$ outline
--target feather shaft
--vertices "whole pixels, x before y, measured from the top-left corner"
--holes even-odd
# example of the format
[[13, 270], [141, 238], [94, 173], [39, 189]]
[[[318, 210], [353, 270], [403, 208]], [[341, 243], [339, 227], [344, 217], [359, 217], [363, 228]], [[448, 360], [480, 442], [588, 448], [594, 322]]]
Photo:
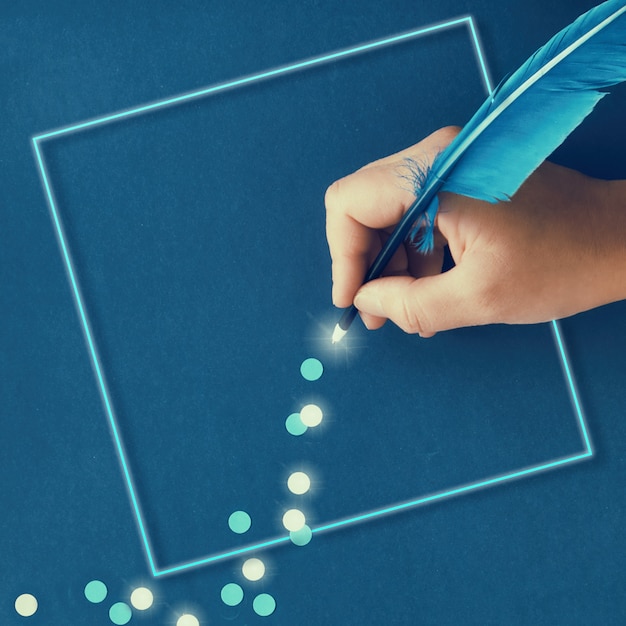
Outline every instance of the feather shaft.
[[[583, 15], [538, 50], [487, 99], [457, 137], [441, 154], [430, 171], [438, 189], [492, 202], [508, 200], [531, 173], [582, 121], [605, 94], [596, 89], [626, 80], [626, 3], [610, 0]], [[414, 239], [425, 221], [429, 226], [418, 247], [424, 252], [432, 248], [433, 210], [418, 201], [424, 193], [418, 189], [418, 200], [408, 211], [416, 225], [413, 230]], [[427, 178], [422, 190], [429, 189], [432, 181]], [[423, 220], [424, 213], [430, 213], [429, 219]]]

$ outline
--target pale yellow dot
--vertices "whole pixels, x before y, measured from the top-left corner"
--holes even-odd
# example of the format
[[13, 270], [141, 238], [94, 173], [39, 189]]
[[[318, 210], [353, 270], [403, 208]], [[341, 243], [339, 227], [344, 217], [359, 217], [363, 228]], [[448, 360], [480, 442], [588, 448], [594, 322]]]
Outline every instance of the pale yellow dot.
[[178, 619], [175, 626], [200, 626], [200, 622], [194, 615], [188, 614], [182, 614]]
[[310, 479], [306, 473], [302, 472], [293, 472], [289, 477], [287, 483], [289, 490], [293, 493], [297, 495], [301, 495], [309, 491], [311, 483]]
[[323, 413], [319, 406], [312, 404], [308, 404], [303, 407], [300, 412], [300, 419], [302, 423], [308, 427], [314, 427], [318, 426], [321, 422], [323, 418]]
[[21, 594], [15, 601], [15, 609], [17, 613], [21, 616], [26, 617], [30, 617], [37, 611], [38, 607], [38, 602], [36, 598], [31, 594], [25, 593], [27, 594]]
[[134, 590], [131, 595], [130, 599], [132, 606], [138, 610], [146, 610], [150, 608], [153, 604], [153, 600], [154, 600], [152, 592], [147, 588], [143, 587], [139, 587]]
[[289, 509], [283, 516], [283, 524], [286, 529], [291, 532], [296, 532], [303, 528], [306, 522], [305, 516], [300, 510], [296, 509]]
[[253, 581], [257, 581], [261, 579], [265, 573], [265, 565], [260, 559], [256, 558], [250, 558], [244, 562], [242, 568], [242, 572], [244, 576], [247, 580]]

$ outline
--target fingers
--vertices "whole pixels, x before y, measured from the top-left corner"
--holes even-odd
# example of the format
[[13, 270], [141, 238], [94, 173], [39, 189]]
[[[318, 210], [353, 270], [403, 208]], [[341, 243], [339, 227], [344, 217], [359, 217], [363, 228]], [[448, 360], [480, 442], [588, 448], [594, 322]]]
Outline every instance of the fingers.
[[408, 156], [417, 158], [426, 164], [431, 163], [437, 153], [445, 147], [457, 133], [457, 129], [451, 127], [439, 130], [412, 147], [368, 165], [354, 173], [332, 184], [327, 191], [325, 199], [327, 211], [326, 233], [332, 259], [333, 303], [340, 307], [347, 307], [352, 303], [355, 293], [361, 285], [368, 269], [381, 245], [375, 231], [395, 226], [414, 199], [414, 195], [398, 175], [398, 168]]
[[413, 199], [410, 193], [397, 187], [397, 179], [389, 170], [389, 166], [382, 166], [361, 170], [332, 184], [326, 193], [325, 201], [327, 210], [326, 233], [332, 260], [333, 294], [333, 302], [336, 306], [346, 307], [350, 305], [357, 290], [361, 285], [368, 268], [380, 247], [380, 241], [376, 231], [396, 224]]
[[480, 291], [475, 289], [469, 290], [466, 286], [476, 281], [468, 281], [465, 268], [458, 266], [445, 273], [416, 279], [408, 276], [400, 277], [385, 277], [372, 281], [360, 288], [355, 298], [355, 305], [367, 319], [381, 320], [387, 317], [407, 333], [417, 333], [424, 337], [429, 337], [440, 331], [467, 326], [489, 323], [491, 313], [480, 298]]
[[[417, 252], [415, 246], [409, 244], [405, 244], [406, 252], [406, 262], [409, 270], [404, 272], [404, 276], [415, 277], [435, 276], [440, 274], [442, 269], [444, 253], [443, 248], [443, 244], [439, 245], [429, 254], [424, 254]], [[383, 326], [387, 318], [368, 313], [364, 310], [360, 310], [360, 315], [364, 324], [368, 329], [373, 330], [377, 329]], [[398, 276], [398, 273], [386, 271], [384, 276]], [[421, 336], [427, 336], [423, 332]]]

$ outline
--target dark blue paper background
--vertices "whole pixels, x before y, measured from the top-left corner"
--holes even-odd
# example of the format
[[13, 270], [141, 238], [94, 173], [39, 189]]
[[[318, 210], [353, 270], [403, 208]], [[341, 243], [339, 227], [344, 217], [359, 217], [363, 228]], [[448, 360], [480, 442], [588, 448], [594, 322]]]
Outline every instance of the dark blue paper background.
[[[229, 411], [233, 401], [197, 391], [208, 380], [219, 387], [227, 377], [247, 407], [238, 418], [245, 423], [257, 396], [284, 398], [284, 413], [267, 428], [248, 431], [241, 451], [258, 452], [256, 434], [268, 437], [262, 472], [237, 474], [237, 458], [225, 458], [223, 471], [252, 481], [258, 513], [267, 515], [269, 498], [277, 514], [286, 496], [281, 485], [301, 442], [287, 436], [281, 423], [309, 388], [296, 374], [301, 359], [315, 349], [316, 321], [328, 313], [328, 259], [323, 246], [323, 186], [367, 161], [411, 143], [440, 124], [463, 122], [483, 96], [467, 37], [452, 31], [413, 45], [418, 55], [372, 79], [374, 58], [352, 61], [354, 99], [347, 98], [341, 67], [316, 69], [320, 83], [302, 73], [48, 144], [46, 154], [118, 412], [178, 415], [152, 429], [139, 419], [122, 421], [146, 507], [156, 517], [155, 544], [164, 561], [200, 555], [214, 521], [201, 496], [216, 470], [202, 466], [198, 482], [180, 489], [180, 478], [193, 472], [218, 421], [196, 420], [203, 410]], [[3, 61], [2, 224], [0, 231], [0, 374], [2, 501], [0, 612], [2, 623], [21, 624], [11, 605], [18, 594], [29, 590], [40, 599], [40, 610], [28, 623], [108, 623], [105, 606], [90, 606], [81, 595], [84, 584], [94, 576], [108, 582], [112, 603], [142, 581], [158, 592], [154, 616], [133, 619], [147, 623], [171, 623], [185, 606], [209, 623], [260, 623], [248, 603], [235, 612], [226, 611], [218, 598], [221, 585], [238, 578], [238, 560], [164, 580], [150, 581], [30, 150], [29, 137], [37, 132], [471, 11], [478, 22], [492, 74], [497, 81], [588, 3], [513, 4], [443, 2], [430, 6], [372, 3], [338, 7], [326, 2], [264, 7], [235, 2], [226, 7], [191, 2], [167, 9], [165, 5], [29, 6], [2, 12]], [[622, 623], [624, 614], [623, 483], [623, 305], [614, 305], [563, 322], [597, 454], [584, 464], [321, 537], [305, 550], [280, 549], [264, 554], [271, 571], [257, 587], [274, 594], [280, 606], [269, 622], [279, 624]], [[474, 422], [459, 422], [457, 406], [482, 407], [476, 386], [514, 372], [535, 395], [528, 405], [555, 409], [551, 420], [530, 414], [503, 388], [490, 401], [503, 409], [502, 421], [490, 419], [479, 463], [494, 462], [496, 471], [577, 450], [576, 422], [555, 415], [567, 404], [547, 327], [513, 330], [525, 352], [507, 346], [508, 329], [455, 332], [422, 343], [389, 329], [382, 335], [365, 337], [351, 367], [362, 367], [360, 384], [368, 385], [367, 355], [385, 353], [390, 377], [418, 351], [447, 376], [426, 378], [431, 394], [420, 411], [432, 416], [414, 423], [421, 477], [426, 491], [462, 482], [469, 471], [483, 471], [468, 447]], [[397, 489], [398, 461], [381, 444], [381, 434], [338, 414], [356, 400], [333, 391], [331, 374], [341, 375], [343, 364], [333, 363], [318, 387], [337, 412], [307, 453], [317, 469], [333, 446], [354, 435], [354, 456], [380, 483], [376, 492]], [[624, 176], [623, 89], [619, 89], [559, 152], [558, 160], [597, 175]], [[208, 256], [207, 246], [225, 245], [232, 228], [227, 213], [199, 228], [180, 220], [187, 210], [198, 219], [211, 199], [221, 208], [229, 199], [256, 218], [246, 225], [243, 252], [268, 260], [267, 268], [239, 263], [253, 287], [247, 293], [219, 276], [194, 276]], [[210, 294], [241, 304], [236, 332], [222, 321], [218, 336], [209, 323], [197, 342], [163, 317], [163, 303], [172, 304], [174, 275], [184, 276], [183, 287], [203, 305], [193, 312], [195, 325], [225, 312]], [[281, 228], [294, 234], [282, 281], [302, 316], [277, 303], [284, 319], [254, 309], [257, 293], [281, 271], [282, 255], [258, 256]], [[251, 364], [244, 351], [231, 372], [191, 366], [243, 337], [270, 361], [258, 362], [259, 382], [241, 385], [237, 372]], [[334, 517], [333, 484], [351, 468], [336, 454], [311, 502], [319, 521]], [[368, 426], [402, 439], [408, 416], [392, 414]], [[198, 241], [183, 254], [169, 234], [173, 220]], [[184, 391], [175, 401], [159, 388], [159, 375], [169, 369]], [[254, 167], [256, 157], [272, 162], [267, 185]], [[220, 199], [213, 192], [211, 158], [220, 162]], [[242, 178], [255, 189], [256, 207], [236, 183]], [[241, 120], [257, 121], [251, 135], [242, 143]], [[157, 323], [159, 355], [144, 328]], [[284, 183], [289, 180], [292, 204], [268, 209], [286, 198]], [[335, 77], [336, 91], [324, 93], [329, 73]], [[543, 351], [539, 366], [533, 362], [535, 340]], [[196, 516], [189, 523], [186, 496], [190, 496]], [[383, 130], [388, 117], [404, 132]], [[178, 466], [175, 481], [163, 458]], [[204, 133], [190, 133], [193, 120], [204, 127]], [[399, 93], [375, 87], [398, 83]], [[209, 131], [221, 110], [219, 133]], [[443, 450], [449, 450], [456, 463], [447, 465]], [[274, 131], [280, 153], [266, 138]], [[133, 221], [119, 222], [125, 206]], [[407, 377], [403, 392], [418, 389]], [[183, 302], [172, 314], [189, 313]], [[397, 105], [412, 97], [414, 108]], [[224, 186], [224, 166], [233, 180]], [[266, 97], [267, 109], [253, 107]]]

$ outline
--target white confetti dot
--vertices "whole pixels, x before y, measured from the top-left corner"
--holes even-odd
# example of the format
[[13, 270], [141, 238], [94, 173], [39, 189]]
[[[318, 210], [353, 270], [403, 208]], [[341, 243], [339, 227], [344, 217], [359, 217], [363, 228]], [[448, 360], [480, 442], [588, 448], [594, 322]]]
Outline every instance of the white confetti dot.
[[153, 600], [154, 600], [152, 592], [147, 588], [143, 587], [139, 587], [134, 590], [131, 595], [130, 599], [132, 606], [138, 610], [146, 610], [150, 608], [153, 604]]
[[21, 616], [26, 617], [32, 616], [36, 612], [38, 608], [38, 601], [33, 595], [26, 593], [27, 594], [22, 594], [16, 599], [15, 604], [15, 609], [17, 613]]
[[176, 626], [200, 626], [200, 622], [194, 615], [188, 614], [184, 614], [179, 617], [176, 623]]
[[250, 558], [244, 562], [242, 568], [242, 572], [245, 578], [250, 581], [258, 581], [264, 576], [265, 572], [265, 565], [260, 559], [256, 558]]
[[287, 483], [289, 490], [293, 493], [297, 495], [301, 495], [309, 491], [311, 483], [310, 479], [306, 473], [302, 472], [293, 472], [289, 477]]
[[303, 528], [306, 522], [305, 516], [300, 510], [296, 509], [290, 509], [284, 514], [283, 519], [283, 524], [286, 529], [291, 532], [295, 532]]
[[303, 407], [300, 412], [300, 419], [302, 423], [308, 427], [314, 427], [318, 426], [321, 422], [323, 418], [323, 413], [319, 406], [312, 404], [308, 404]]

